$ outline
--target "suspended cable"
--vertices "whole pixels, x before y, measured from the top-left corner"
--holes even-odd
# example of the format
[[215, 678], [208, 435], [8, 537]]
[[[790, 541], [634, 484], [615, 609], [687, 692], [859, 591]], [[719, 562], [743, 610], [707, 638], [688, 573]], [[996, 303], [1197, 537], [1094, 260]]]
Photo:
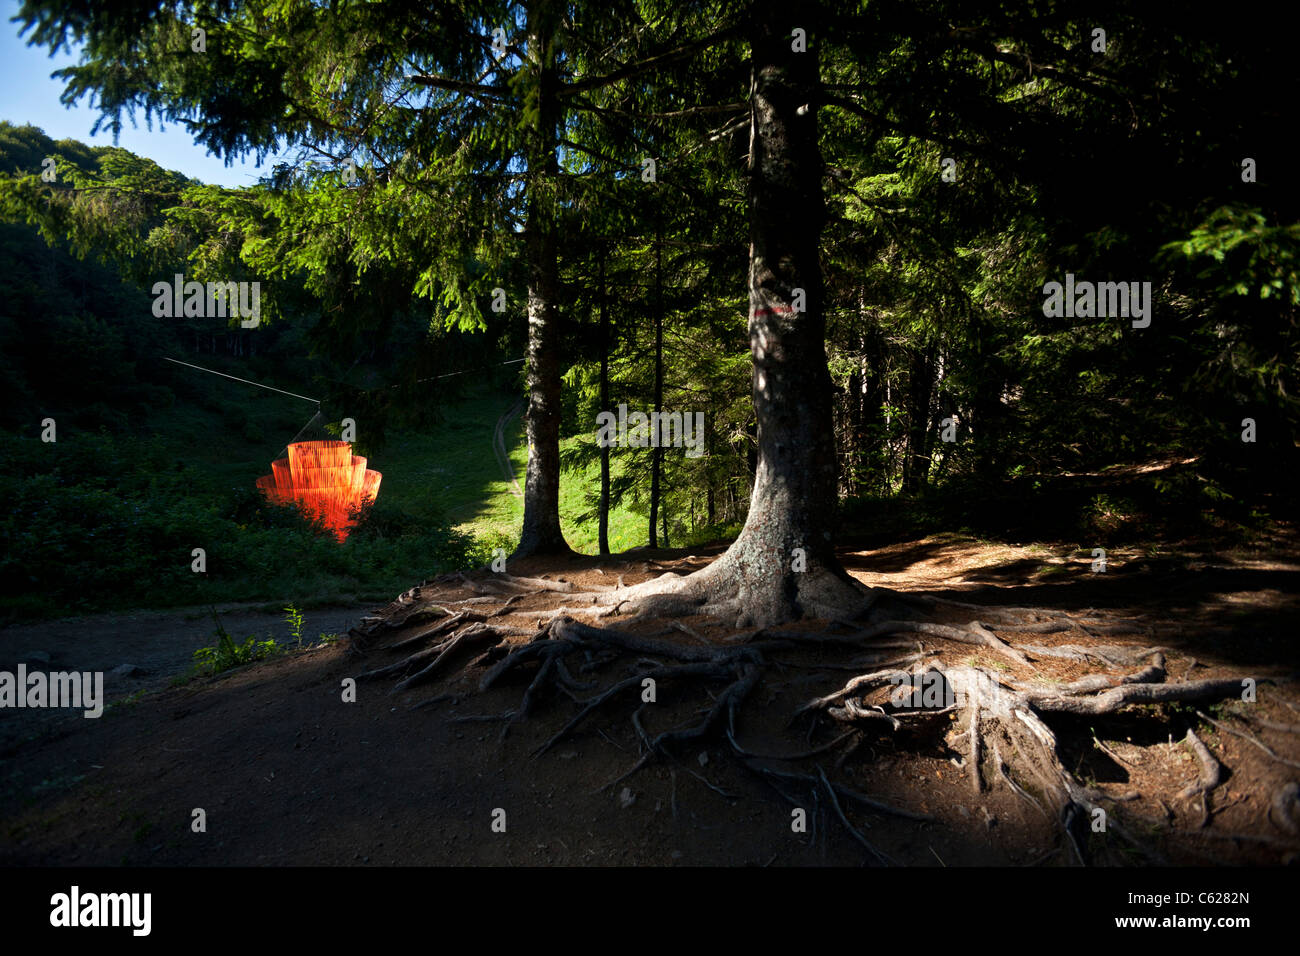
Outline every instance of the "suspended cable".
[[[311, 398], [217, 371], [164, 356], [164, 360], [254, 386], [294, 397], [320, 405], [322, 400]], [[478, 368], [465, 370], [419, 379], [410, 384], [417, 384], [494, 368], [506, 365], [522, 363], [527, 358], [520, 358]], [[403, 388], [407, 383], [399, 383], [388, 388]]]
[[318, 409], [317, 411], [307, 423], [281, 450], [275, 457], [278, 458], [287, 454], [289, 445], [295, 444], [312, 425], [316, 421], [321, 418], [322, 412]]
[[[509, 360], [493, 365], [472, 369], [459, 371], [436, 376], [419, 379], [410, 384], [418, 384], [424, 382], [465, 374], [477, 371], [482, 371], [506, 365], [517, 364], [526, 361], [526, 357], [521, 359]], [[390, 388], [398, 388], [404, 386], [401, 384], [390, 386]]]
[[234, 376], [181, 361], [168, 357], [163, 357], [166, 361], [185, 366], [254, 386], [283, 394], [320, 405], [320, 400], [311, 398]]

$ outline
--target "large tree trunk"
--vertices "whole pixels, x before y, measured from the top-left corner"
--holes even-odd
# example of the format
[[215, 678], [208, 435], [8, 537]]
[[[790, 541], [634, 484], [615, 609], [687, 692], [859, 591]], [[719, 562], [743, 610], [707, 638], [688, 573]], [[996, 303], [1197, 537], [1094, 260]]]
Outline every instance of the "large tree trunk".
[[832, 535], [837, 504], [831, 381], [824, 344], [823, 287], [818, 244], [824, 216], [816, 117], [819, 84], [813, 25], [806, 14], [798, 19], [810, 38], [808, 52], [792, 51], [789, 18], [777, 0], [758, 0], [751, 21], [752, 76], [749, 204], [751, 225], [749, 330], [753, 363], [752, 392], [757, 422], [758, 459], [747, 522], [727, 553], [702, 570], [682, 578], [671, 574], [634, 587], [600, 594], [595, 603], [632, 607], [640, 614], [699, 613], [734, 616], [739, 626], [766, 626], [801, 617], [854, 617], [871, 604], [872, 593], [843, 570], [834, 553]]
[[758, 460], [748, 517], [741, 534], [726, 553], [697, 577], [712, 602], [730, 604], [744, 623], [766, 625], [806, 615], [826, 616], [862, 600], [864, 589], [845, 574], [833, 551], [832, 534], [837, 504], [831, 385], [824, 344], [823, 283], [819, 260], [819, 241], [824, 219], [816, 114], [819, 83], [813, 24], [806, 15], [796, 19], [809, 33], [809, 51], [794, 53], [785, 6], [772, 0], [757, 2], [751, 26], [752, 68], [749, 206], [751, 227], [749, 332], [753, 362], [752, 391], [758, 426]]
[[558, 258], [555, 231], [555, 190], [557, 186], [556, 133], [559, 111], [554, 39], [555, 18], [551, 3], [539, 0], [528, 7], [528, 48], [531, 68], [538, 72], [533, 89], [535, 126], [530, 131], [528, 150], [528, 206], [525, 241], [528, 269], [528, 390], [527, 434], [529, 449], [524, 496], [524, 515], [521, 539], [513, 557], [545, 553], [566, 553], [570, 550], [561, 533], [558, 510], [560, 464], [559, 443], [561, 404], [558, 322], [555, 305], [558, 291]]

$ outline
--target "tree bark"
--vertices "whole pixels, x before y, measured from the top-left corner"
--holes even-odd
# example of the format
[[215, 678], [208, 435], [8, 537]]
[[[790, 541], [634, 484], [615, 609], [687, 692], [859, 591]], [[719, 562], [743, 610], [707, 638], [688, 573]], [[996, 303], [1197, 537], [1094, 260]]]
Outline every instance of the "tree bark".
[[[599, 318], [601, 357], [599, 391], [600, 410], [605, 411], [610, 410], [608, 371], [609, 344], [605, 276], [605, 249], [600, 250], [599, 269]], [[602, 444], [600, 453], [601, 477], [598, 528], [599, 553], [607, 556], [610, 552], [608, 537], [608, 524], [610, 489], [610, 450], [608, 444]]]
[[[663, 340], [662, 255], [662, 239], [658, 214], [656, 214], [655, 302], [655, 334], [653, 402], [656, 422], [661, 421], [663, 385]], [[651, 450], [651, 483], [649, 507], [649, 525], [648, 544], [650, 548], [658, 548], [656, 525], [660, 504], [660, 492], [663, 452], [660, 432], [656, 430], [652, 438], [653, 446]]]
[[667, 507], [666, 498], [662, 498], [660, 505], [660, 510], [662, 526], [662, 546], [665, 548], [670, 548]]
[[[748, 516], [740, 535], [725, 554], [700, 575], [709, 592], [734, 601], [741, 621], [762, 626], [810, 614], [828, 614], [862, 597], [864, 591], [839, 565], [831, 540], [837, 503], [831, 383], [824, 344], [823, 284], [818, 246], [825, 216], [816, 117], [819, 77], [813, 18], [803, 14], [795, 25], [780, 2], [759, 0], [751, 20], [752, 55], [750, 169], [748, 199], [751, 226], [749, 334], [753, 361], [752, 392], [758, 426], [758, 460]], [[791, 26], [807, 29], [808, 52], [792, 51]]]
[[537, 73], [529, 96], [534, 99], [525, 114], [534, 116], [534, 127], [529, 131], [527, 184], [528, 194], [525, 246], [528, 265], [528, 390], [527, 436], [529, 449], [524, 496], [524, 515], [521, 539], [512, 557], [570, 552], [560, 527], [558, 508], [560, 464], [559, 455], [561, 396], [557, 302], [558, 286], [558, 256], [555, 232], [555, 193], [558, 177], [556, 144], [559, 113], [555, 42], [556, 15], [550, 0], [536, 0], [527, 7], [529, 68]]
[[930, 459], [932, 410], [935, 371], [934, 346], [925, 346], [913, 350], [908, 389], [909, 396], [907, 454], [904, 465], [902, 489], [905, 494], [914, 494], [926, 487], [931, 463]]

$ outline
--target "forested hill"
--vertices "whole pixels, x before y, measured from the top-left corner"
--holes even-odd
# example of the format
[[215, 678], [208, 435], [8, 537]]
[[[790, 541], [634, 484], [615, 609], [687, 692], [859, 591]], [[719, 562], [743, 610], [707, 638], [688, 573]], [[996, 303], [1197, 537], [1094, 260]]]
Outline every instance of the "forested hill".
[[[428, 336], [428, 314], [392, 313], [386, 333], [376, 338], [361, 320], [347, 344], [366, 343], [360, 359], [323, 335], [321, 301], [296, 289], [281, 299], [280, 312], [249, 331], [218, 318], [155, 315], [151, 283], [192, 270], [183, 252], [171, 254], [156, 210], [198, 184], [121, 149], [53, 141], [37, 128], [0, 122], [0, 172], [15, 176], [43, 170], [46, 157], [57, 157], [63, 176], [113, 177], [119, 199], [138, 189], [145, 205], [136, 221], [124, 216], [118, 201], [109, 216], [96, 218], [93, 189], [83, 208], [65, 210], [68, 218], [118, 232], [79, 244], [54, 231], [45, 237], [19, 214], [0, 224], [6, 268], [0, 272], [0, 493], [0, 620], [95, 609], [235, 600], [381, 600], [418, 568], [437, 572], [444, 564], [470, 561], [469, 550], [498, 543], [495, 523], [478, 543], [450, 529], [450, 506], [481, 499], [489, 482], [501, 478], [490, 451], [492, 425], [516, 389], [514, 367], [493, 367], [506, 353], [494, 337], [453, 335], [422, 356], [432, 374], [466, 368], [478, 371], [419, 386], [423, 400], [388, 416], [384, 393], [394, 379], [373, 373]], [[336, 404], [356, 394], [379, 395], [358, 447], [372, 453], [390, 445], [387, 462], [396, 475], [436, 471], [438, 457], [488, 461], [439, 497], [401, 479], [391, 483], [384, 501], [344, 549], [319, 536], [295, 516], [264, 505], [252, 485], [293, 437], [327, 438], [340, 417]], [[319, 417], [315, 404], [168, 362], [166, 357], [323, 401]], [[205, 577], [190, 573], [184, 540], [203, 541], [214, 561]], [[450, 404], [475, 426], [461, 435], [445, 412]], [[489, 396], [461, 409], [466, 383]], [[55, 421], [58, 441], [44, 444], [39, 437], [45, 420]], [[8, 192], [1, 201], [12, 215], [16, 199]], [[396, 429], [397, 443], [386, 441], [386, 425]], [[403, 439], [418, 431], [418, 445]]]
[[[33, 446], [47, 417], [58, 421], [61, 444], [83, 435], [139, 486], [160, 470], [134, 443], [157, 439], [162, 472], [209, 452], [218, 433], [258, 462], [276, 453], [314, 411], [280, 395], [224, 384], [163, 361], [167, 355], [323, 401], [314, 438], [334, 433], [345, 416], [359, 423], [358, 451], [379, 454], [389, 440], [443, 423], [467, 383], [499, 389], [505, 403], [526, 390], [517, 365], [528, 345], [539, 249], [526, 247], [528, 216], [548, 215], [546, 301], [556, 332], [533, 404], [555, 412], [569, 499], [565, 519], [589, 542], [602, 510], [642, 524], [636, 543], [683, 544], [734, 531], [746, 516], [759, 449], [746, 325], [747, 244], [744, 44], [725, 28], [699, 47], [706, 69], [664, 60], [662, 76], [612, 74], [600, 100], [572, 99], [541, 179], [520, 172], [532, 146], [518, 131], [532, 116], [500, 76], [425, 90], [446, 126], [424, 128], [418, 112], [369, 114], [361, 91], [349, 137], [370, 144], [345, 162], [319, 157], [273, 168], [259, 186], [239, 191], [202, 184], [120, 149], [52, 141], [37, 128], [0, 122], [0, 238], [10, 267], [0, 274], [0, 391], [12, 536], [31, 532], [20, 510], [46, 498]], [[1218, 25], [1189, 16], [1170, 36], [1157, 20], [1116, 6], [1109, 46], [1042, 19], [1011, 27], [970, 12], [966, 25], [946, 27], [925, 11], [878, 3], [859, 16], [835, 15], [818, 51], [824, 94], [818, 124], [827, 220], [819, 238], [842, 528], [885, 536], [938, 527], [1021, 535], [1028, 529], [1082, 546], [1116, 535], [1238, 535], [1292, 512], [1297, 467], [1300, 197], [1279, 168], [1296, 81], [1273, 56], [1243, 63], [1233, 50], [1273, 47], [1259, 24]], [[699, 454], [630, 445], [614, 450], [606, 505], [600, 505], [595, 416], [622, 406], [702, 415]], [[156, 315], [154, 286], [174, 277], [261, 283], [261, 324], [249, 330], [225, 319]], [[224, 150], [264, 146], [255, 118], [215, 115], [205, 134]], [[449, 33], [430, 48], [454, 71], [477, 55]], [[216, 109], [198, 79], [168, 109]], [[213, 505], [246, 531], [272, 520], [227, 502]], [[297, 38], [280, 68], [291, 73], [320, 53]], [[318, 133], [309, 108], [284, 122], [302, 140]], [[148, 83], [107, 104], [163, 101]], [[682, 10], [683, 31], [702, 30], [711, 13]], [[572, 64], [606, 55], [576, 36]], [[67, 578], [67, 553], [56, 552], [43, 573]], [[77, 80], [93, 89], [110, 56]], [[224, 487], [252, 485], [242, 464]], [[66, 464], [61, 495], [82, 479]], [[83, 548], [88, 526], [58, 547]], [[404, 504], [391, 521], [417, 520]], [[404, 499], [388, 484], [384, 505]]]

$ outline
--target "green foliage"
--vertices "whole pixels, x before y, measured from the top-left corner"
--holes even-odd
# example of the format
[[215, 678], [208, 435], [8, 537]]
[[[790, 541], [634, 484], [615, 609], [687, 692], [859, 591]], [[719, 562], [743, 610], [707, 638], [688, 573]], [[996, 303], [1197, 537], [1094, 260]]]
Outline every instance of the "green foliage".
[[214, 676], [232, 668], [278, 654], [282, 650], [272, 638], [259, 642], [255, 636], [251, 636], [241, 643], [236, 643], [222, 625], [214, 608], [212, 614], [215, 627], [214, 636], [218, 639], [215, 646], [200, 648], [194, 652], [193, 673], [197, 676]]
[[[57, 444], [7, 437], [0, 439], [0, 545], [0, 606], [8, 616], [226, 601], [268, 600], [290, 593], [347, 595], [401, 589], [411, 576], [465, 566], [477, 552], [471, 541], [437, 523], [403, 518], [397, 531], [394, 522], [364, 521], [342, 545], [306, 522], [293, 509], [270, 507], [248, 484], [239, 490], [211, 491], [210, 478], [192, 466], [179, 465], [162, 443], [101, 435], [62, 433]], [[207, 573], [191, 571], [191, 548], [205, 548]]]
[[1192, 230], [1187, 239], [1166, 244], [1162, 249], [1167, 259], [1179, 255], [1189, 260], [1210, 259], [1196, 274], [1198, 279], [1212, 281], [1218, 296], [1237, 295], [1256, 295], [1263, 300], [1278, 295], [1292, 306], [1300, 304], [1300, 224], [1269, 227], [1265, 216], [1260, 210], [1226, 206], [1216, 210]]
[[286, 622], [289, 628], [291, 638], [300, 648], [302, 643], [302, 629], [304, 622], [304, 618], [302, 614], [293, 603], [284, 608]]
[[[485, 444], [500, 408], [498, 391], [457, 404], [457, 419], [440, 420], [454, 386], [523, 351], [525, 302], [538, 274], [524, 239], [544, 232], [558, 239], [555, 302], [564, 336], [562, 520], [571, 544], [594, 551], [600, 452], [591, 439], [600, 405], [666, 409], [706, 415], [705, 455], [618, 448], [611, 456], [611, 539], [617, 549], [645, 541], [653, 461], [662, 467], [661, 506], [673, 545], [698, 542], [743, 522], [756, 449], [745, 303], [748, 67], [738, 5], [572, 4], [552, 18], [544, 5], [252, 2], [134, 3], [121, 10], [26, 0], [19, 15], [37, 45], [84, 42], [82, 61], [63, 72], [69, 101], [94, 93], [111, 130], [132, 110], [185, 126], [219, 155], [296, 149], [293, 160], [245, 191], [200, 184], [123, 150], [52, 141], [36, 128], [0, 124], [0, 245], [13, 267], [0, 276], [0, 417], [7, 432], [0, 462], [0, 600], [9, 610], [122, 606], [163, 596], [175, 602], [400, 589], [425, 570], [479, 561], [515, 542], [520, 512]], [[812, 37], [827, 95], [815, 108], [826, 166], [825, 316], [844, 518], [879, 532], [1033, 523], [1087, 539], [1259, 523], [1297, 463], [1300, 211], [1279, 148], [1292, 85], [1284, 31], [1182, 11], [1174, 26], [1127, 3], [1104, 8], [1112, 49], [1098, 59], [1083, 41], [1097, 17], [1035, 0], [1016, 15], [943, 0], [822, 8]], [[273, 403], [242, 402], [159, 361], [185, 353], [238, 375], [322, 397], [322, 422], [357, 419], [364, 454], [386, 453], [384, 493], [341, 548], [288, 509], [268, 508], [248, 485], [301, 420]], [[179, 270], [194, 278], [262, 279], [267, 327], [248, 338], [221, 321], [154, 318], [147, 290]], [[1147, 330], [1114, 316], [1063, 320], [1042, 314], [1042, 285], [1069, 272], [1084, 280], [1150, 281], [1156, 310]], [[1260, 182], [1243, 184], [1233, 158], [1245, 147], [1262, 156]], [[700, 48], [655, 70], [619, 69], [684, 45]], [[59, 420], [60, 443], [37, 446], [34, 425], [47, 415]], [[487, 36], [504, 23], [512, 43], [503, 59], [489, 53]], [[1122, 478], [1107, 468], [1156, 461], [1182, 463]], [[188, 26], [207, 29], [209, 53], [188, 55]], [[542, 87], [559, 86], [555, 117], [542, 116]], [[193, 546], [208, 549], [208, 574], [188, 571]], [[1258, 444], [1238, 440], [1243, 417], [1258, 421]], [[516, 472], [525, 453], [516, 422], [509, 435]], [[641, 158], [659, 159], [656, 183], [640, 180]], [[609, 402], [599, 398], [600, 359], [609, 364]], [[507, 292], [504, 314], [486, 308], [495, 287]], [[56, 158], [57, 182], [39, 176], [45, 157]]]

